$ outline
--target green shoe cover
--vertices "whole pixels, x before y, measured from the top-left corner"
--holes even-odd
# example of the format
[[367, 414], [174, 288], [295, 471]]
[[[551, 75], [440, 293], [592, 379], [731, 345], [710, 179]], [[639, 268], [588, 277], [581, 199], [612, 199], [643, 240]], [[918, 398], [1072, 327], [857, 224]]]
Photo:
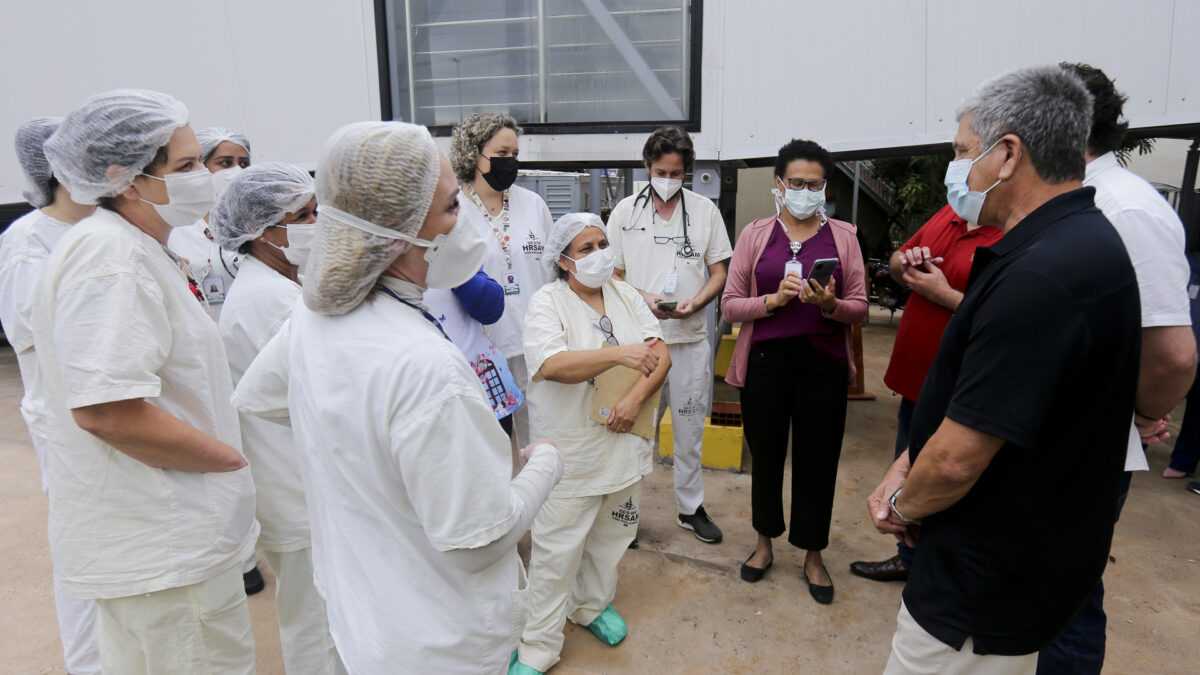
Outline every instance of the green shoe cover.
[[515, 649], [511, 656], [508, 671], [508, 675], [544, 675], [544, 673], [524, 664], [520, 663], [518, 659], [518, 653]]
[[587, 628], [602, 641], [612, 647], [618, 644], [628, 635], [628, 629], [625, 621], [616, 611], [610, 603], [605, 609]]

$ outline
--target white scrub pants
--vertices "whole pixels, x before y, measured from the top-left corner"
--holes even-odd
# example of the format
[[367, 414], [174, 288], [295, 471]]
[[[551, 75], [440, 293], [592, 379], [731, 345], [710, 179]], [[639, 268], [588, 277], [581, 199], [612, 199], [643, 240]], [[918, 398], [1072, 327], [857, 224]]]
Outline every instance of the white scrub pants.
[[284, 665], [286, 673], [340, 675], [346, 672], [335, 647], [329, 631], [325, 603], [314, 586], [311, 547], [295, 551], [283, 552], [263, 551], [263, 555], [276, 575], [276, 604]]
[[240, 567], [236, 565], [211, 579], [192, 585], [120, 598], [97, 600], [100, 653], [104, 672], [125, 675], [156, 675], [164, 673], [186, 673], [190, 675], [253, 675], [255, 671], [255, 649]]
[[924, 630], [911, 615], [902, 601], [897, 621], [897, 629], [892, 640], [892, 651], [883, 675], [1035, 675], [1037, 668], [1037, 652], [1021, 656], [983, 655], [973, 653], [973, 640], [968, 638], [961, 650], [956, 650], [942, 642]]
[[706, 339], [694, 342], [667, 345], [672, 364], [660, 399], [660, 419], [663, 411], [670, 407], [671, 413], [673, 444], [674, 481], [677, 511], [680, 515], [692, 515], [703, 504], [704, 494], [702, 479], [702, 439], [705, 420], [710, 411], [713, 380], [713, 362], [711, 346]]
[[[521, 404], [513, 414], [513, 434], [517, 450], [521, 450], [530, 444], [530, 436], [528, 401]], [[525, 359], [523, 354], [508, 357], [508, 365], [514, 381], [523, 393], [527, 393], [531, 375], [528, 372]]]
[[[62, 587], [57, 571], [53, 569], [53, 589], [65, 665], [68, 673], [72, 675], [100, 675], [101, 664], [96, 635], [96, 605], [94, 600], [79, 599], [69, 595]], [[31, 441], [39, 460], [41, 471], [43, 493], [48, 496], [48, 485], [46, 479], [46, 440], [30, 431]]]
[[529, 614], [518, 651], [520, 662], [544, 673], [558, 662], [564, 639], [563, 632], [565, 619], [584, 627], [588, 625], [612, 602], [616, 589], [618, 563], [636, 535], [642, 482], [640, 478], [633, 485], [612, 494], [581, 497], [557, 497], [552, 494], [543, 505], [533, 523], [531, 557], [529, 575]]

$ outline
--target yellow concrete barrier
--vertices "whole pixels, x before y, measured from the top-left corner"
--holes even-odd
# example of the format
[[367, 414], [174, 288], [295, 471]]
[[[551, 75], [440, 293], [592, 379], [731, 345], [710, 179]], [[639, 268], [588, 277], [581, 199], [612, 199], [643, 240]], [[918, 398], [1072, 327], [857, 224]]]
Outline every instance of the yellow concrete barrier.
[[[711, 424], [711, 418], [706, 418], [702, 439], [702, 465], [707, 468], [720, 469], [738, 469], [742, 468], [743, 432], [741, 426], [715, 426]], [[671, 416], [669, 411], [664, 414], [659, 433], [659, 454], [663, 457], [671, 457], [673, 453], [673, 437]]]
[[714, 372], [716, 376], [722, 378], [726, 376], [732, 357], [737, 337], [739, 330], [739, 326], [734, 326], [732, 334], [722, 335], [717, 350], [714, 366]]

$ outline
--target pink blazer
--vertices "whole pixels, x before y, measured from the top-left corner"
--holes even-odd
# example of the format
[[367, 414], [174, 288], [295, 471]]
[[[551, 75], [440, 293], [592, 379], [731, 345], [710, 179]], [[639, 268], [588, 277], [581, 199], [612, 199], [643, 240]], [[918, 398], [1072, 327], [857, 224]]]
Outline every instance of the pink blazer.
[[[768, 315], [765, 303], [765, 295], [758, 292], [754, 271], [759, 259], [769, 240], [772, 228], [778, 226], [777, 218], [773, 216], [755, 221], [745, 227], [736, 244], [721, 301], [722, 316], [728, 322], [742, 324], [725, 381], [731, 385], [739, 388], [743, 386], [755, 321]], [[830, 218], [827, 223], [832, 229], [839, 258], [843, 266], [843, 285], [837, 288], [838, 302], [831, 318], [845, 324], [846, 349], [850, 384], [855, 382], [856, 372], [851, 325], [864, 325], [868, 320], [865, 268], [856, 235], [857, 229], [854, 224]]]

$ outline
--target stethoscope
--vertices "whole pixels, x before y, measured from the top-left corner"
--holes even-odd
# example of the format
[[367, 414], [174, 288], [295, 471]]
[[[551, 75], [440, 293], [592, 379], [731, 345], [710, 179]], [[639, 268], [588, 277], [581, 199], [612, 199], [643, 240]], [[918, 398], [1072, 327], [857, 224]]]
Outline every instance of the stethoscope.
[[[690, 258], [696, 257], [697, 253], [690, 240], [689, 231], [690, 220], [686, 208], [686, 201], [680, 187], [680, 196], [679, 205], [682, 210], [683, 230], [683, 242], [679, 252], [679, 257]], [[639, 210], [639, 201], [643, 210], [648, 207], [653, 207], [652, 196], [650, 192], [653, 186], [647, 185], [636, 196], [633, 205], [635, 211]], [[646, 231], [646, 226], [636, 227], [631, 224], [622, 228], [623, 231], [637, 230]], [[672, 241], [673, 237], [667, 237], [667, 242]], [[655, 215], [656, 211], [652, 213], [652, 220]]]

